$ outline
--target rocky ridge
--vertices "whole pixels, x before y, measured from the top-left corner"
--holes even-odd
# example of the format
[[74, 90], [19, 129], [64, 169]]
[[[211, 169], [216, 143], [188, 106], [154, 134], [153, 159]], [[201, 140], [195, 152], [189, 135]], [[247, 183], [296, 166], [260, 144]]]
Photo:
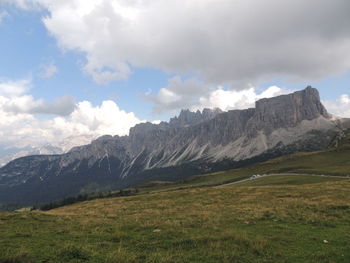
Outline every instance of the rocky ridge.
[[[185, 169], [183, 174], [187, 176], [195, 172], [202, 172], [210, 170], [211, 164], [216, 164], [226, 160], [236, 163], [268, 153], [285, 153], [285, 149], [292, 151], [316, 150], [326, 147], [342, 128], [342, 122], [333, 118], [326, 110], [322, 104], [317, 90], [311, 87], [291, 94], [257, 101], [255, 108], [223, 112], [218, 109], [193, 112], [184, 109], [178, 117], [172, 118], [169, 123], [163, 122], [159, 124], [143, 123], [131, 128], [129, 136], [103, 136], [95, 140], [91, 144], [74, 148], [64, 155], [33, 156], [17, 159], [0, 169], [0, 191], [2, 186], [8, 194], [6, 198], [0, 193], [0, 203], [18, 189], [24, 189], [36, 187], [56, 186], [61, 184], [65, 187], [64, 194], [56, 189], [54, 194], [47, 194], [39, 197], [32, 201], [38, 202], [43, 199], [49, 201], [69, 195], [78, 194], [87, 184], [94, 183], [115, 188], [128, 186], [144, 181], [151, 180], [158, 170], [174, 167], [182, 167], [187, 165], [196, 164], [196, 168], [190, 171]], [[174, 176], [173, 181], [179, 177]]]

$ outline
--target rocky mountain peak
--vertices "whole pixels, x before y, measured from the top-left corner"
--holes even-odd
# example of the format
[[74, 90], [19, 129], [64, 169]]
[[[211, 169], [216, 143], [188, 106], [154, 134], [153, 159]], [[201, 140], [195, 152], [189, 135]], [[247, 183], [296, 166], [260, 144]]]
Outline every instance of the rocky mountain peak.
[[130, 137], [137, 136], [151, 132], [158, 129], [159, 127], [159, 125], [150, 123], [151, 122], [145, 122], [147, 123], [142, 123], [138, 124], [131, 128], [130, 127], [130, 131], [129, 135]]
[[303, 90], [295, 92], [291, 94], [277, 96], [272, 98], [266, 98], [256, 101], [255, 106], [257, 112], [265, 113], [270, 114], [272, 109], [273, 112], [284, 111], [291, 109], [296, 110], [300, 117], [307, 119], [313, 119], [321, 115], [325, 117], [329, 117], [328, 113], [322, 104], [320, 98], [318, 90], [310, 86], [309, 86]]
[[303, 90], [295, 92], [291, 94], [278, 96], [277, 97], [261, 99], [256, 102], [255, 115], [250, 126], [256, 128], [252, 130], [263, 130], [269, 132], [281, 128], [294, 127], [302, 121], [305, 120], [312, 120], [322, 116], [326, 118], [330, 117], [325, 108], [321, 103], [319, 93], [317, 89], [316, 89], [309, 86]]
[[182, 110], [181, 111], [178, 117], [171, 118], [169, 124], [173, 126], [186, 126], [198, 124], [198, 123], [209, 120], [213, 118], [218, 114], [223, 112], [218, 108], [211, 109], [207, 108], [204, 108], [202, 112], [198, 110], [194, 112], [193, 112], [188, 109]]

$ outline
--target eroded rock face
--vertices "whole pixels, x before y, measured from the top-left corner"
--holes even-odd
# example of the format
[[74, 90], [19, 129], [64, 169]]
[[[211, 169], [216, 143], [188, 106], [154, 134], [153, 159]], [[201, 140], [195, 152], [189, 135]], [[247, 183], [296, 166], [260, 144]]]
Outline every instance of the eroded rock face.
[[[33, 156], [17, 159], [0, 169], [0, 203], [6, 201], [15, 201], [11, 194], [18, 189], [28, 193], [20, 196], [28, 196], [34, 189], [52, 189], [53, 195], [47, 190], [33, 201], [37, 202], [41, 200], [49, 201], [69, 195], [78, 194], [80, 189], [89, 183], [94, 182], [103, 185], [111, 185], [115, 188], [131, 185], [146, 180], [143, 175], [147, 174], [151, 179], [154, 170], [169, 167], [176, 167], [196, 162], [208, 165], [228, 159], [238, 161], [258, 156], [272, 149], [296, 145], [293, 149], [297, 151], [307, 150], [304, 142], [314, 140], [312, 145], [315, 149], [324, 147], [332, 138], [332, 134], [339, 131], [339, 123], [333, 120], [321, 103], [318, 91], [310, 86], [305, 89], [291, 94], [257, 101], [255, 108], [223, 112], [218, 109], [193, 112], [184, 109], [178, 117], [172, 118], [169, 123], [163, 122], [158, 125], [149, 123], [139, 124], [130, 129], [130, 135], [121, 137], [117, 136], [102, 136], [88, 145], [74, 148], [66, 154], [50, 156]], [[64, 187], [63, 192], [57, 191], [55, 187]]]
[[304, 90], [289, 94], [267, 99], [262, 99], [256, 102], [255, 113], [248, 127], [249, 131], [254, 131], [262, 130], [267, 133], [280, 128], [294, 127], [304, 120], [312, 120], [322, 116], [326, 119], [330, 117], [326, 110], [320, 101], [320, 97], [317, 90], [309, 86]]
[[198, 109], [196, 112], [192, 112], [189, 110], [182, 110], [180, 113], [178, 117], [171, 118], [169, 124], [172, 126], [179, 127], [195, 125], [204, 121], [207, 121], [213, 118], [217, 115], [222, 112], [219, 108], [211, 109], [205, 108], [201, 113]]

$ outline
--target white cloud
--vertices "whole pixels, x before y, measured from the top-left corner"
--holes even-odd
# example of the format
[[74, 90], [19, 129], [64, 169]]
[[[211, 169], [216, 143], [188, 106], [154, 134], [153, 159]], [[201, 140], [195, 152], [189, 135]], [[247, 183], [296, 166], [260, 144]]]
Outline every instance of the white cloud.
[[47, 64], [42, 66], [42, 70], [39, 75], [42, 78], [46, 78], [48, 79], [53, 77], [58, 71], [58, 69], [54, 62], [51, 62]]
[[341, 117], [345, 117], [350, 118], [350, 98], [348, 94], [343, 94], [335, 101], [337, 102], [329, 101], [323, 101], [323, 103], [329, 112], [337, 116]]
[[27, 79], [16, 81], [5, 80], [7, 81], [0, 81], [0, 104], [1, 110], [13, 114], [23, 113], [28, 114], [45, 114], [64, 115], [62, 116], [68, 115], [73, 112], [76, 106], [73, 97], [69, 96], [65, 96], [57, 99], [52, 103], [48, 103], [42, 99], [35, 99], [30, 95], [28, 93], [31, 87], [31, 81]]
[[192, 109], [215, 108], [217, 107], [225, 111], [235, 109], [240, 109], [253, 108], [257, 100], [264, 98], [268, 98], [280, 95], [291, 93], [293, 91], [280, 88], [276, 86], [271, 86], [259, 94], [254, 87], [247, 89], [238, 91], [232, 90], [227, 90], [220, 88], [211, 92], [208, 96], [204, 97], [200, 97], [199, 104], [193, 107]]
[[189, 108], [197, 103], [198, 98], [200, 95], [209, 94], [210, 88], [200, 81], [192, 78], [185, 80], [178, 76], [174, 77], [169, 79], [167, 87], [160, 89], [156, 95], [152, 95], [150, 91], [147, 91], [143, 98], [149, 101], [154, 105], [153, 110], [154, 113], [159, 114], [166, 112], [175, 113], [179, 110], [185, 108]]
[[115, 102], [109, 100], [107, 101], [103, 101], [100, 106], [93, 107], [90, 102], [87, 101], [79, 102], [76, 109], [67, 117], [56, 117], [50, 122], [55, 130], [69, 136], [79, 135], [83, 134], [90, 135], [103, 135], [107, 134], [116, 135], [126, 135], [129, 133], [129, 129], [142, 121], [131, 112], [126, 112], [120, 109]]
[[37, 0], [0, 0], [0, 4], [15, 5], [20, 8], [27, 10], [39, 10], [43, 8], [42, 3], [45, 1]]
[[350, 100], [349, 96], [350, 95], [344, 94], [340, 96], [339, 101], [343, 104], [350, 104]]
[[131, 73], [131, 70], [129, 66], [125, 63], [118, 63], [108, 64], [108, 67], [104, 66], [104, 64], [97, 61], [96, 62], [94, 58], [90, 58], [88, 62], [83, 68], [84, 71], [92, 76], [93, 80], [98, 84], [107, 84], [112, 81], [114, 80], [118, 80], [127, 79]]
[[16, 81], [6, 80], [1, 80], [0, 78], [0, 96], [4, 96], [12, 98], [12, 97], [16, 97], [24, 93], [30, 89], [30, 80], [25, 79], [23, 80]]
[[129, 128], [142, 121], [131, 112], [126, 112], [120, 109], [116, 103], [112, 101], [103, 101], [100, 106], [93, 106], [90, 102], [86, 101], [73, 104], [74, 107], [64, 116], [52, 117], [48, 119], [41, 119], [36, 117], [34, 113], [41, 113], [56, 114], [63, 111], [72, 104], [72, 100], [68, 97], [59, 98], [55, 102], [50, 104], [42, 100], [35, 100], [31, 95], [25, 94], [29, 91], [30, 81], [24, 80], [22, 81], [14, 81], [0, 82], [0, 146], [3, 148], [10, 148], [39, 147], [49, 143], [53, 145], [61, 146], [62, 142], [67, 142], [67, 145], [74, 146], [74, 139], [81, 137], [76, 142], [86, 142], [86, 138], [94, 138], [105, 134], [118, 135], [125, 135], [129, 133]]
[[153, 112], [156, 114], [168, 113], [175, 114], [182, 109], [201, 110], [205, 108], [215, 108], [217, 107], [225, 111], [233, 109], [243, 109], [253, 107], [256, 100], [263, 98], [267, 98], [289, 93], [293, 91], [274, 86], [272, 86], [259, 93], [255, 88], [251, 86], [247, 88], [238, 90], [225, 88], [220, 86], [217, 87], [205, 85], [205, 83], [196, 79], [191, 79], [183, 80], [178, 76], [169, 79], [167, 87], [160, 89], [157, 94], [153, 95], [147, 91], [143, 97], [147, 100], [153, 103]]
[[159, 120], [156, 120], [152, 121], [152, 124], [156, 124], [157, 125], [161, 123], [163, 121]]
[[53, 103], [46, 102], [42, 99], [35, 100], [31, 95], [24, 95], [10, 99], [4, 99], [2, 107], [6, 111], [14, 113], [42, 114], [49, 114], [66, 116], [72, 113], [76, 106], [73, 97], [69, 96], [60, 97], [55, 99]]
[[[317, 0], [264, 0], [188, 0], [184, 1], [170, 0], [12, 0], [23, 8], [37, 8], [39, 4], [50, 13], [42, 19], [45, 26], [63, 49], [83, 51], [86, 55], [87, 62], [84, 68], [98, 83], [105, 83], [112, 80], [127, 78], [131, 73], [133, 67], [151, 67], [177, 74], [194, 74], [215, 85], [233, 83], [247, 84], [277, 76], [295, 78], [303, 80], [316, 80], [334, 74], [342, 73], [350, 67], [350, 17], [347, 12], [350, 8], [350, 0], [321, 1]], [[243, 85], [232, 85], [237, 89], [242, 89]]]

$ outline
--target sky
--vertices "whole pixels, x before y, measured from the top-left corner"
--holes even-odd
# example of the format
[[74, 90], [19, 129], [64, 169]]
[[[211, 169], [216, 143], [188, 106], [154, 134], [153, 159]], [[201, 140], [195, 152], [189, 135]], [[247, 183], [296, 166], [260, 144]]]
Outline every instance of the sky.
[[91, 139], [105, 134], [118, 135], [127, 135], [130, 127], [138, 123], [148, 121], [157, 123], [161, 120], [166, 121], [184, 109], [198, 110], [217, 107], [226, 110], [253, 107], [256, 100], [288, 93], [299, 90], [311, 85], [319, 90], [322, 101], [330, 112], [340, 117], [350, 117], [350, 15], [350, 1], [346, 0], [284, 0], [127, 0], [0, 0], [0, 148], [5, 149], [51, 144], [72, 146], [86, 143]]

